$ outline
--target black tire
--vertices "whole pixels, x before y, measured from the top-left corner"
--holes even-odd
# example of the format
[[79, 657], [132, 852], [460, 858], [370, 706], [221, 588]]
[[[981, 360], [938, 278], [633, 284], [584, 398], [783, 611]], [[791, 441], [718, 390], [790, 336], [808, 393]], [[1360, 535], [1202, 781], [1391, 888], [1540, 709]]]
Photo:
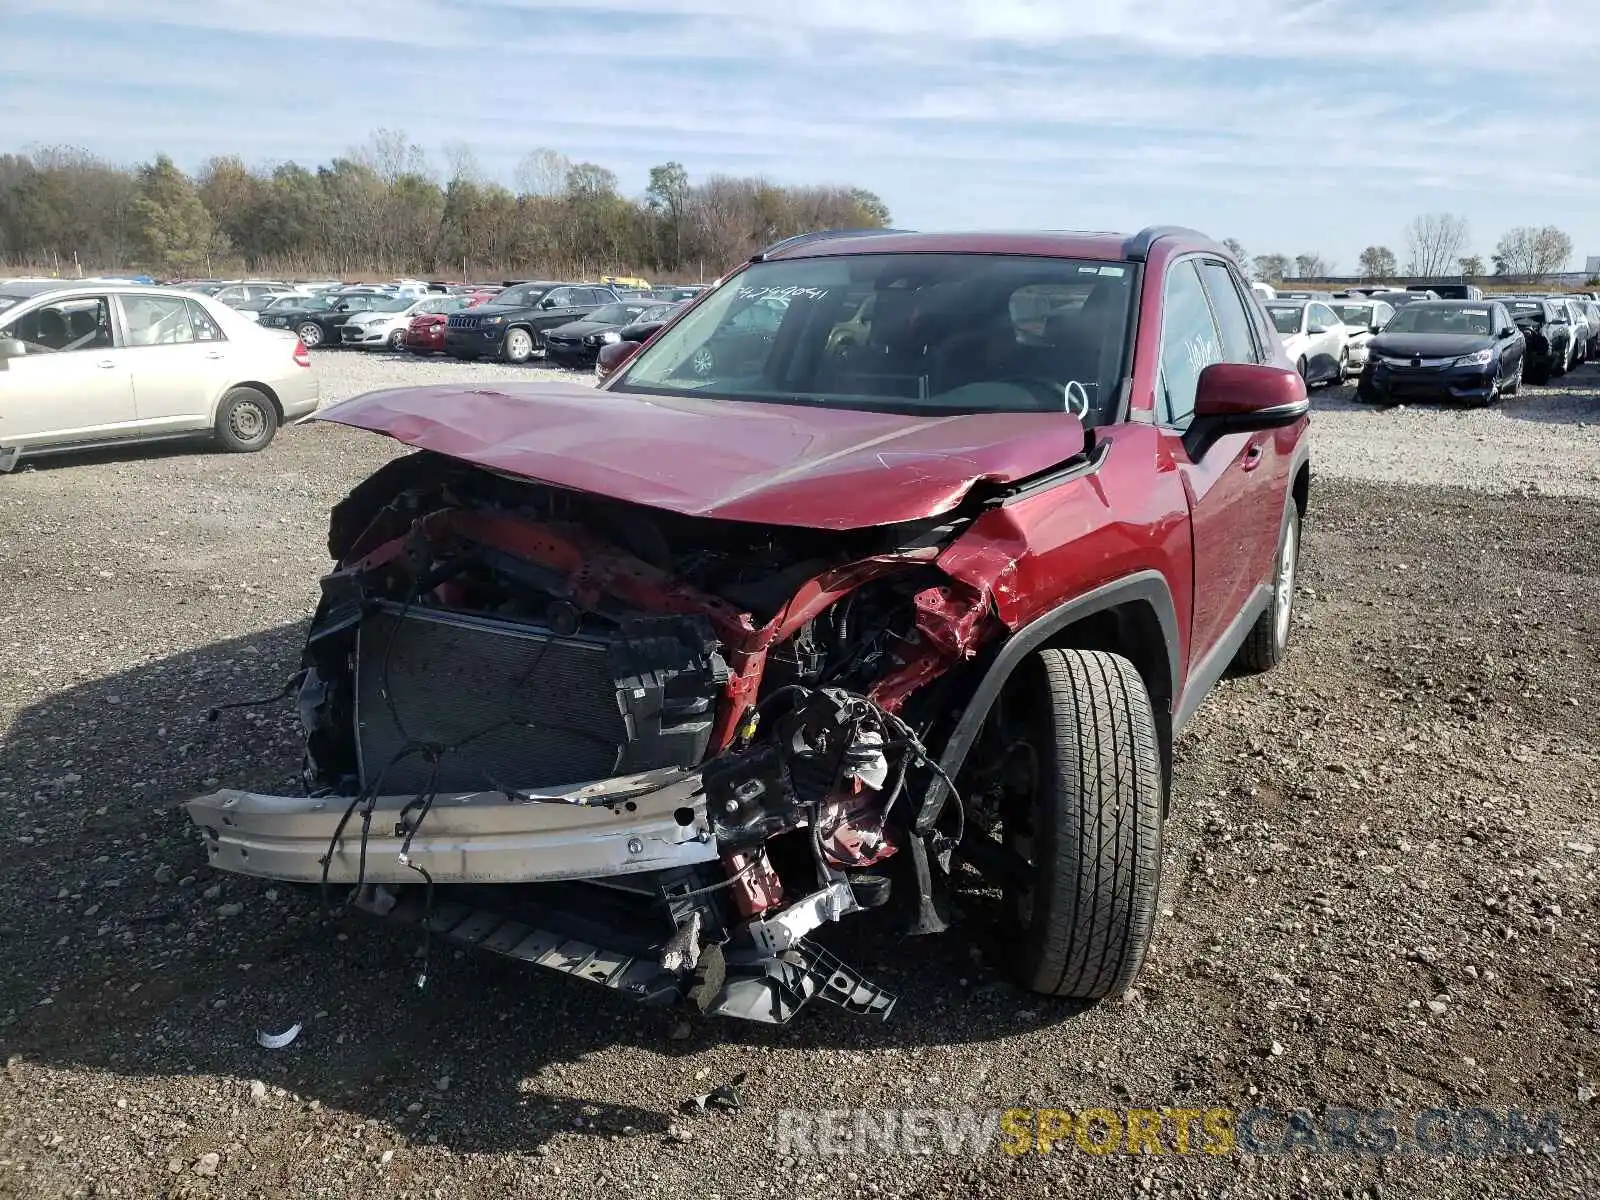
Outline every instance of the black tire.
[[215, 436], [225, 450], [237, 453], [251, 453], [261, 451], [272, 441], [279, 423], [276, 407], [266, 395], [254, 388], [238, 386], [227, 393], [219, 406], [215, 427]]
[[533, 355], [534, 345], [533, 334], [527, 329], [515, 328], [507, 331], [501, 350], [501, 356], [506, 362], [516, 364], [526, 363]]
[[1265, 672], [1277, 666], [1286, 654], [1292, 620], [1294, 592], [1300, 549], [1300, 517], [1297, 505], [1291, 499], [1286, 507], [1281, 527], [1271, 583], [1272, 595], [1268, 607], [1257, 619], [1237, 653], [1232, 665], [1238, 671], [1255, 674]]
[[1541, 386], [1548, 384], [1551, 374], [1549, 364], [1537, 365], [1526, 374], [1526, 380], [1530, 385]]
[[1047, 995], [1092, 1000], [1122, 993], [1138, 975], [1150, 940], [1158, 904], [1164, 786], [1157, 730], [1145, 685], [1131, 661], [1115, 654], [1078, 650], [1044, 650], [1033, 659], [1038, 683], [1032, 726], [1037, 765], [1026, 833], [1031, 887], [1011, 890], [1011, 910], [1019, 927], [1012, 954], [1012, 968], [1020, 985]]
[[324, 342], [325, 336], [321, 327], [314, 322], [307, 321], [301, 324], [297, 329], [297, 335], [307, 349], [317, 348]]
[[399, 352], [405, 348], [406, 331], [403, 329], [398, 329], [391, 332], [387, 340], [388, 349], [393, 352]]
[[1330, 387], [1343, 387], [1348, 379], [1349, 364], [1348, 349], [1343, 349], [1338, 360], [1336, 376], [1328, 382]]
[[1307, 360], [1301, 356], [1296, 365], [1296, 369], [1303, 382], [1309, 386]]

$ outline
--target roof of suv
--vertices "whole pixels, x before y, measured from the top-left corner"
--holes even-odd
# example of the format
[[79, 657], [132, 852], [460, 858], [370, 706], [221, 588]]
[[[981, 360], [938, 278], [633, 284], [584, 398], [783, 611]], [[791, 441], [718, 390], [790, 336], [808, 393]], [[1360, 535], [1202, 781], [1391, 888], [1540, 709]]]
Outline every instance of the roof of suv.
[[1088, 259], [1099, 261], [1144, 261], [1155, 241], [1171, 238], [1183, 244], [1183, 248], [1209, 250], [1226, 255], [1227, 251], [1205, 235], [1194, 230], [1156, 226], [1131, 235], [1121, 233], [1065, 231], [924, 233], [901, 231], [870, 232], [854, 230], [806, 235], [775, 244], [757, 258], [766, 259], [791, 259], [845, 255], [896, 253], [960, 253], [1005, 254]]

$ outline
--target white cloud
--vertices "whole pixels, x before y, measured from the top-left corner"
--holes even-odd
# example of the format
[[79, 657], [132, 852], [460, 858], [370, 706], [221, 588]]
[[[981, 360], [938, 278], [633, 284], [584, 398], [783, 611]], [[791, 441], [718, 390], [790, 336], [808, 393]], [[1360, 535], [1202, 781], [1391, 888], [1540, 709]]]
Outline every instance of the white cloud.
[[7, 0], [9, 36], [0, 42], [0, 124], [19, 140], [72, 141], [117, 158], [168, 148], [189, 164], [214, 152], [315, 161], [343, 151], [374, 126], [400, 127], [434, 151], [448, 140], [472, 143], [484, 165], [507, 176], [520, 153], [543, 144], [614, 167], [629, 187], [642, 187], [649, 164], [676, 157], [694, 172], [759, 171], [779, 178], [845, 180], [878, 190], [906, 223], [935, 225], [1134, 225], [1147, 218], [1198, 221], [1252, 243], [1312, 246], [1349, 262], [1368, 240], [1392, 240], [1414, 210], [1440, 206], [1467, 212], [1484, 233], [1513, 221], [1555, 221], [1600, 248], [1600, 147], [1591, 131], [1600, 90], [1587, 66], [1600, 56], [1600, 23], [1555, 0], [1361, 0], [1099, 0], [1094, 5], [1033, 0], [793, 0], [778, 13], [745, 0], [384, 0], [380, 12], [261, 4], [253, 0], [140, 0]]

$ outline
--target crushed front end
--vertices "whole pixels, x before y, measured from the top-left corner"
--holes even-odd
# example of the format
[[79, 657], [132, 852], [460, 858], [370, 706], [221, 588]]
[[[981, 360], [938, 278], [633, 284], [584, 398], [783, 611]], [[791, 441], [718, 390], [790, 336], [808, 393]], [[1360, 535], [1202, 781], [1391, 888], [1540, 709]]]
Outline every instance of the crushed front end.
[[430, 934], [551, 967], [650, 1002], [688, 998], [706, 1012], [783, 1022], [812, 997], [886, 1017], [894, 1001], [810, 939], [817, 927], [889, 900], [892, 879], [910, 878], [922, 929], [939, 927], [927, 900], [930, 841], [913, 833], [917, 795], [937, 770], [924, 747], [941, 723], [953, 719], [960, 677], [996, 626], [988, 594], [939, 572], [936, 562], [949, 522], [836, 532], [688, 516], [513, 478], [423, 451], [392, 462], [334, 509], [329, 545], [335, 562], [307, 638], [297, 698], [307, 741], [306, 795], [285, 797], [222, 790], [188, 805], [216, 868], [318, 885], [370, 912], [423, 926]]

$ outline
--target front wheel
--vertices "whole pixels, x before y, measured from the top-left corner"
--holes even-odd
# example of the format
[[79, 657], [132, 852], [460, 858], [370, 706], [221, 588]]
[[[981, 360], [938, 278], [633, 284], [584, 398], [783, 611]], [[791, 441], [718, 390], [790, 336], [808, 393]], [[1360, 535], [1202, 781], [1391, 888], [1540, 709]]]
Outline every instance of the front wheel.
[[506, 361], [515, 364], [526, 363], [532, 356], [534, 346], [531, 333], [523, 329], [513, 329], [508, 332], [505, 338], [503, 348], [503, 356]]
[[1307, 377], [1308, 369], [1307, 361], [1303, 356], [1296, 362], [1296, 369], [1301, 378], [1303, 383], [1308, 381]]
[[398, 329], [390, 333], [388, 340], [388, 349], [394, 352], [398, 352], [405, 348], [406, 338], [406, 330]]
[[270, 399], [260, 391], [247, 387], [239, 387], [231, 390], [225, 395], [219, 408], [215, 426], [215, 435], [222, 446], [230, 452], [249, 453], [262, 450], [271, 442], [278, 426], [277, 412]]
[[1033, 792], [1003, 831], [1023, 877], [1008, 887], [1008, 908], [1017, 927], [1010, 960], [1018, 984], [1047, 995], [1093, 1000], [1125, 992], [1140, 971], [1151, 937], [1158, 903], [1164, 787], [1158, 733], [1146, 687], [1134, 665], [1121, 655], [1095, 651], [1046, 649], [1034, 656], [1028, 742]]
[[1521, 387], [1523, 381], [1525, 364], [1523, 360], [1519, 360], [1511, 378], [1505, 386], [1502, 392], [1503, 396], [1516, 395], [1520, 393]]
[[322, 328], [314, 322], [304, 322], [299, 326], [297, 333], [301, 341], [307, 349], [313, 349], [319, 346], [325, 338]]
[[1349, 356], [1348, 349], [1342, 349], [1339, 356], [1337, 373], [1330, 382], [1330, 386], [1342, 387], [1349, 376]]
[[1249, 673], [1262, 673], [1278, 665], [1286, 653], [1289, 638], [1300, 543], [1300, 517], [1297, 505], [1291, 500], [1287, 506], [1280, 531], [1269, 604], [1256, 620], [1232, 663], [1238, 670]]

